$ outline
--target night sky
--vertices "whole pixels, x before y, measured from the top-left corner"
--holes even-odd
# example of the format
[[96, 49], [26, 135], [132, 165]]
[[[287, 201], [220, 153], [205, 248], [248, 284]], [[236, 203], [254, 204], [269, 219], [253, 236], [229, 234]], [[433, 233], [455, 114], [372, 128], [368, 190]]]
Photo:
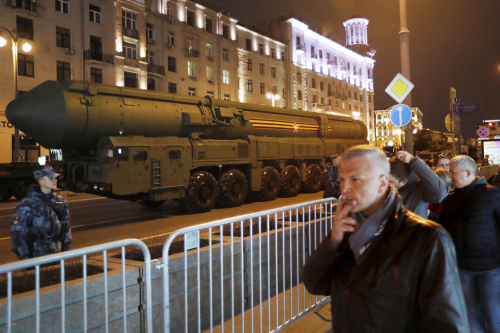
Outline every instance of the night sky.
[[[500, 119], [500, 0], [407, 0], [408, 27], [410, 31], [410, 52], [411, 80], [415, 85], [412, 94], [412, 106], [419, 107], [423, 114], [423, 124], [425, 128], [445, 131], [444, 119], [449, 110], [449, 88], [454, 86], [461, 104], [482, 102], [482, 111], [474, 114], [466, 114], [462, 116], [462, 136], [471, 137], [475, 135], [475, 125], [486, 119]], [[227, 10], [241, 24], [248, 27], [285, 14], [301, 20], [340, 44], [345, 46], [345, 32], [342, 22], [355, 15], [369, 19], [368, 32], [368, 41], [371, 47], [376, 49], [374, 74], [375, 94], [375, 110], [386, 109], [397, 103], [385, 93], [385, 88], [400, 70], [399, 17], [399, 0], [205, 0], [211, 8]]]

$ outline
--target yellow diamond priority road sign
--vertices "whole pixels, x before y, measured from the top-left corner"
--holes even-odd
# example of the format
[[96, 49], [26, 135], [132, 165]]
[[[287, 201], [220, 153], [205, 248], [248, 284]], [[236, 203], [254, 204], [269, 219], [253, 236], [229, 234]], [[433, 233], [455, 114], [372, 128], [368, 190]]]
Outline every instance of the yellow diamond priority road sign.
[[399, 72], [388, 86], [385, 91], [389, 95], [396, 101], [401, 104], [414, 87], [414, 84], [412, 83]]

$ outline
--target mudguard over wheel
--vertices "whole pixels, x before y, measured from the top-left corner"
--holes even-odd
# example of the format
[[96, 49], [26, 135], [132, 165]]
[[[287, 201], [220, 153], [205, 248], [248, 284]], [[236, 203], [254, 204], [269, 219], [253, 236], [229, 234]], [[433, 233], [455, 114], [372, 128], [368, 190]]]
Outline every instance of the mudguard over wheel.
[[300, 192], [301, 186], [301, 180], [300, 173], [297, 167], [292, 165], [288, 165], [283, 169], [281, 170], [280, 189], [280, 195], [284, 197], [289, 197], [296, 196]]
[[20, 200], [26, 196], [27, 196], [29, 187], [33, 184], [34, 184], [32, 180], [30, 179], [19, 179], [21, 180], [17, 180], [15, 185], [14, 186], [13, 190], [13, 194], [17, 200]]
[[204, 171], [193, 173], [185, 191], [184, 206], [188, 211], [197, 213], [210, 211], [215, 206], [217, 198], [218, 186], [216, 179], [211, 173]]
[[313, 193], [318, 192], [321, 188], [323, 180], [323, 174], [321, 168], [316, 164], [310, 164], [310, 165], [306, 167], [305, 171], [306, 175], [306, 180], [302, 183], [304, 191], [309, 193]]
[[244, 174], [240, 170], [236, 169], [232, 169], [223, 173], [219, 180], [219, 184], [218, 188], [219, 192], [218, 203], [223, 207], [234, 207], [242, 205], [244, 203], [247, 196], [248, 189], [248, 185], [247, 180]]
[[0, 181], [0, 201], [6, 201], [10, 199], [12, 195], [12, 190], [9, 183], [6, 181]]
[[279, 193], [280, 183], [280, 176], [278, 172], [275, 168], [270, 166], [267, 166], [262, 169], [262, 178], [261, 187], [257, 194], [258, 199], [262, 201], [268, 201], [276, 199]]

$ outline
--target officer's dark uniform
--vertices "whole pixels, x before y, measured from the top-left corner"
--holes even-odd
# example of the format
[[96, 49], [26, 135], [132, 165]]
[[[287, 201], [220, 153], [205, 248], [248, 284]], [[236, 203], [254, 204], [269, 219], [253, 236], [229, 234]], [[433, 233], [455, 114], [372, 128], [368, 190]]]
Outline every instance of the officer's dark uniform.
[[11, 227], [12, 250], [20, 260], [70, 250], [72, 238], [71, 231], [69, 210], [67, 200], [61, 195], [53, 191], [49, 194], [44, 194], [40, 189], [40, 185], [31, 185], [28, 195], [19, 202], [12, 217]]

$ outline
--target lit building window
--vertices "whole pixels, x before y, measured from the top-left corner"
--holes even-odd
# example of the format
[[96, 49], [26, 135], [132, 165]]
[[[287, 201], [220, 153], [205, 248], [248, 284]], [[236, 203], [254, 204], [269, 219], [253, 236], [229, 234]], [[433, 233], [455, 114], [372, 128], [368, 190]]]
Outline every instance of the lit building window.
[[230, 84], [230, 72], [227, 70], [223, 70], [223, 83], [226, 84]]
[[192, 78], [196, 77], [196, 67], [194, 62], [188, 61], [188, 76], [192, 77]]
[[252, 92], [253, 90], [253, 85], [252, 80], [248, 79], [247, 82], [247, 90], [248, 92]]
[[168, 34], [168, 46], [172, 47], [175, 46], [175, 32], [173, 31], [169, 31]]
[[214, 75], [213, 68], [211, 66], [207, 66], [206, 69], [207, 80], [211, 83], [213, 83], [214, 79]]

